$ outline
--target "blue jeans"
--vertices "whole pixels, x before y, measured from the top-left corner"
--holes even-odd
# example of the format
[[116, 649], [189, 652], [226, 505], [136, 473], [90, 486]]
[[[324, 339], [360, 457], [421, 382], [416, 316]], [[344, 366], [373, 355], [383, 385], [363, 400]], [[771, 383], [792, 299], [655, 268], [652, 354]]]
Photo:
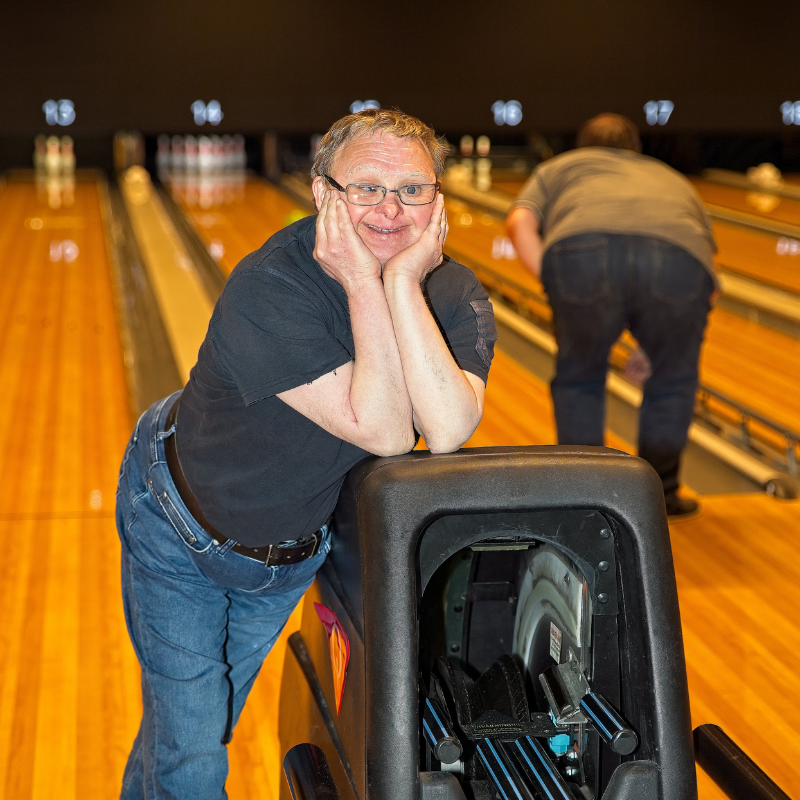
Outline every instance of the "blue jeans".
[[177, 393], [153, 405], [138, 422], [123, 458], [117, 496], [117, 524], [122, 546], [122, 589], [126, 623], [142, 672], [143, 717], [124, 772], [121, 799], [219, 800], [227, 796], [224, 787], [228, 771], [226, 746], [263, 661], [331, 548], [327, 529], [319, 553], [295, 565], [270, 567], [229, 550], [233, 542], [218, 546], [190, 515], [180, 498], [169, 475], [164, 454], [164, 421]]
[[543, 259], [542, 280], [552, 308], [558, 350], [556, 374], [551, 384], [559, 444], [602, 445], [604, 440], [605, 384], [610, 349], [625, 328], [629, 329], [651, 361], [653, 373], [643, 388], [643, 400], [640, 412], [638, 453], [653, 465], [661, 478], [667, 504], [677, 496], [679, 463], [692, 419], [698, 378], [698, 362], [714, 285], [711, 276], [701, 263], [682, 248], [657, 238], [630, 235], [591, 233], [566, 238], [547, 249]]

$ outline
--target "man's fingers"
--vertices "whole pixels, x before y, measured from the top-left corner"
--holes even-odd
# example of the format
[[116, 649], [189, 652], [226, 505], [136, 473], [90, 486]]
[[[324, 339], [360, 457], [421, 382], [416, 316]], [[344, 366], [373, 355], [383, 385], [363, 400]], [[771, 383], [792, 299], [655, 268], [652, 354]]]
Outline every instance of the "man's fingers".
[[339, 244], [342, 239], [341, 210], [341, 201], [338, 196], [338, 192], [331, 191], [328, 203], [328, 213], [326, 221], [326, 228], [328, 239]]
[[425, 231], [438, 237], [441, 223], [442, 214], [444, 209], [443, 203], [440, 202], [440, 198], [437, 196], [431, 218]]
[[315, 245], [315, 256], [324, 250], [327, 237], [326, 232], [326, 220], [328, 212], [327, 192], [324, 192], [318, 213], [316, 224], [316, 231], [317, 233]]
[[339, 215], [339, 230], [343, 240], [347, 242], [350, 247], [357, 249], [366, 248], [364, 243], [353, 223], [346, 205], [345, 201], [340, 199], [337, 204], [337, 212]]
[[318, 211], [318, 224], [321, 224], [323, 222], [327, 212], [327, 190], [323, 190], [322, 199], [321, 197], [320, 207]]

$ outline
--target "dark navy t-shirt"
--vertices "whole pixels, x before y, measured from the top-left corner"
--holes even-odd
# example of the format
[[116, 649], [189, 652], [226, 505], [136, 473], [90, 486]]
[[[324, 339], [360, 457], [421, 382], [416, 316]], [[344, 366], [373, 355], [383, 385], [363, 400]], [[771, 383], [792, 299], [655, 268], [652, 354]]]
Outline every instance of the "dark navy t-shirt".
[[[315, 217], [308, 217], [275, 234], [260, 249], [244, 258], [231, 274], [213, 312], [209, 328], [181, 400], [177, 438], [182, 469], [204, 515], [217, 530], [244, 545], [254, 547], [294, 539], [317, 530], [332, 512], [346, 473], [369, 453], [336, 437], [282, 402], [276, 394], [312, 381], [352, 360], [355, 352], [345, 290], [314, 261]], [[494, 318], [487, 294], [472, 272], [448, 258], [430, 276], [426, 285], [427, 299], [458, 365], [486, 381], [496, 338]]]

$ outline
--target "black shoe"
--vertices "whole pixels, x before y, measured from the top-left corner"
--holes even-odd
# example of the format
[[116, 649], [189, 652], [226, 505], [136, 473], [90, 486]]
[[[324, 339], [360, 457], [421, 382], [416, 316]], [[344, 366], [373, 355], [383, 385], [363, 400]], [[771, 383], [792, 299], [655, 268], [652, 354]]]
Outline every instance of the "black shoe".
[[668, 517], [671, 522], [695, 518], [702, 513], [702, 508], [699, 502], [690, 498], [682, 498], [675, 496], [666, 500], [666, 508]]

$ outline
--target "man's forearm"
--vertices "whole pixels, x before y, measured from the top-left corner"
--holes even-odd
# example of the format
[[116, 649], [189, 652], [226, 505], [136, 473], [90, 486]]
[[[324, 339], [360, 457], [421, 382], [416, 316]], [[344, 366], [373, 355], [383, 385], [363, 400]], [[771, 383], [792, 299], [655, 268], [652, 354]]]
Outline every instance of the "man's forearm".
[[413, 447], [414, 439], [411, 402], [404, 378], [403, 370], [390, 311], [380, 278], [362, 285], [348, 297], [351, 323], [355, 347], [355, 357], [350, 392], [350, 404], [356, 423], [375, 443], [375, 447], [368, 449], [379, 454], [389, 454], [408, 451]]
[[384, 278], [384, 290], [390, 311], [406, 385], [413, 409], [414, 422], [432, 452], [449, 452], [461, 446], [475, 430], [481, 418], [481, 405], [470, 382], [455, 362], [428, 308], [419, 283], [402, 274], [386, 274]]
[[538, 218], [532, 210], [522, 207], [515, 207], [511, 212], [507, 220], [506, 226], [507, 232], [512, 241], [518, 256], [526, 268], [539, 278], [541, 273], [542, 243], [539, 231], [540, 227]]

